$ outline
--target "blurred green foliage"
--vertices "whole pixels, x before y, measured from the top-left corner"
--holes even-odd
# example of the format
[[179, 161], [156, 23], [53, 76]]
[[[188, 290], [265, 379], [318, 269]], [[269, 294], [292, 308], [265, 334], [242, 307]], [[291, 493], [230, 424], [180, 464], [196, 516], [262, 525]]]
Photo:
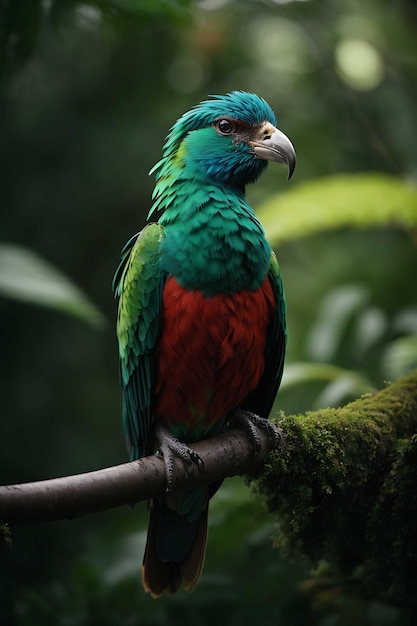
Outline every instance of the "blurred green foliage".
[[80, 318], [96, 326], [101, 326], [105, 320], [98, 310], [81, 291], [62, 274], [30, 250], [14, 245], [2, 244], [0, 248], [0, 295], [32, 304], [43, 306], [65, 312]]
[[395, 226], [410, 230], [417, 227], [417, 188], [412, 184], [396, 177], [374, 174], [364, 174], [336, 175], [304, 183], [285, 193], [275, 194], [262, 203], [257, 212], [273, 246], [316, 233], [345, 227], [360, 228]]
[[[22, 247], [56, 267], [83, 291], [108, 320], [116, 319], [110, 285], [123, 243], [146, 222], [153, 182], [146, 174], [160, 156], [162, 143], [170, 125], [179, 115], [208, 94], [243, 88], [263, 95], [277, 112], [279, 125], [297, 147], [298, 165], [294, 179], [286, 185], [284, 168], [272, 168], [248, 194], [253, 207], [269, 206], [267, 222], [276, 234], [289, 219], [303, 227], [324, 211], [343, 213], [326, 232], [310, 226], [303, 236], [275, 242], [287, 293], [289, 326], [288, 375], [275, 407], [292, 413], [345, 401], [416, 364], [417, 301], [414, 190], [417, 169], [416, 134], [416, 6], [412, 0], [354, 0], [254, 1], [203, 0], [199, 2], [159, 0], [3, 0], [0, 4], [0, 110], [1, 244]], [[194, 594], [155, 602], [144, 595], [138, 579], [146, 526], [146, 507], [102, 513], [84, 519], [14, 529], [12, 547], [1, 546], [0, 622], [13, 626], [118, 624], [123, 625], [208, 624], [218, 621], [232, 624], [405, 625], [407, 615], [377, 598], [367, 598], [356, 581], [342, 581], [322, 563], [290, 562], [270, 546], [275, 524], [239, 479], [226, 482], [211, 504], [209, 549], [202, 581]], [[28, 481], [103, 467], [127, 460], [121, 431], [116, 346], [112, 322], [99, 331], [73, 318], [6, 299], [0, 299], [2, 425], [0, 448], [2, 484]], [[365, 200], [372, 203], [372, 220], [357, 213], [362, 194], [355, 184], [361, 177], [376, 184]], [[350, 206], [364, 228], [351, 229]], [[326, 191], [326, 177], [338, 182], [337, 191]], [[295, 216], [300, 201], [310, 220]], [[389, 223], [382, 217], [387, 203], [391, 207]], [[270, 217], [277, 206], [284, 217]]]

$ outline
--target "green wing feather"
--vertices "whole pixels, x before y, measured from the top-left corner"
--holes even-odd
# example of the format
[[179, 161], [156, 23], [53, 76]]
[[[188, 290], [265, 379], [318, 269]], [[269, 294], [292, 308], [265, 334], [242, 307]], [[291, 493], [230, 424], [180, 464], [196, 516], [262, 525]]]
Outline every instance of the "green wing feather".
[[280, 269], [274, 252], [271, 253], [270, 266], [268, 276], [274, 293], [276, 308], [276, 314], [268, 326], [265, 351], [265, 364], [264, 371], [257, 386], [245, 402], [245, 408], [263, 417], [267, 418], [271, 411], [282, 378], [287, 338], [286, 321], [286, 302], [282, 282]]
[[114, 295], [119, 298], [117, 325], [117, 334], [119, 346], [119, 361], [122, 392], [122, 410], [123, 428], [132, 461], [149, 453], [149, 438], [152, 416], [152, 395], [154, 382], [155, 350], [160, 331], [160, 326], [162, 291], [165, 280], [165, 275], [161, 268], [159, 249], [164, 236], [164, 228], [159, 224], [149, 224], [141, 232], [130, 239], [122, 250], [122, 258], [113, 280]]

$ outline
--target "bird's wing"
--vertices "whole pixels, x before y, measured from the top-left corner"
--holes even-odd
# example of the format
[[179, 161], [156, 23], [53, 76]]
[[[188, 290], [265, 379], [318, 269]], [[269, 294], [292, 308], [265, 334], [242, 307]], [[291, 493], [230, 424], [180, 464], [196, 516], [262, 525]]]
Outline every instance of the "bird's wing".
[[276, 309], [275, 314], [272, 318], [267, 331], [265, 350], [265, 362], [264, 371], [257, 386], [247, 399], [245, 404], [247, 409], [263, 417], [267, 418], [271, 410], [282, 378], [286, 345], [287, 338], [286, 325], [286, 304], [279, 265], [274, 252], [272, 252], [269, 272], [268, 277], [272, 287], [274, 295]]
[[115, 295], [119, 300], [117, 324], [117, 334], [119, 346], [119, 361], [122, 392], [122, 410], [123, 428], [132, 461], [149, 453], [149, 435], [151, 426], [156, 346], [160, 331], [161, 303], [165, 275], [161, 268], [160, 257], [160, 245], [164, 235], [163, 227], [157, 223], [147, 225], [141, 232], [130, 239], [122, 250], [122, 258], [113, 280], [113, 288]]

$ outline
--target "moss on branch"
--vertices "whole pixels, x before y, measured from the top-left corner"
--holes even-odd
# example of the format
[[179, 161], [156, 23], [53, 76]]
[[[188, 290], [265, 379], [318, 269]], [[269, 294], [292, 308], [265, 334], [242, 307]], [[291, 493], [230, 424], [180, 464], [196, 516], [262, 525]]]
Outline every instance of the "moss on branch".
[[285, 434], [285, 447], [280, 452], [271, 454], [262, 474], [255, 479], [255, 487], [266, 499], [270, 511], [277, 515], [279, 522], [277, 544], [291, 553], [303, 553], [313, 559], [327, 558], [347, 578], [360, 565], [367, 581], [383, 595], [404, 606], [416, 606], [417, 570], [417, 490], [417, 436], [412, 435], [417, 432], [417, 370], [377, 393], [367, 395], [339, 409], [326, 409], [301, 415], [283, 417], [276, 421]]

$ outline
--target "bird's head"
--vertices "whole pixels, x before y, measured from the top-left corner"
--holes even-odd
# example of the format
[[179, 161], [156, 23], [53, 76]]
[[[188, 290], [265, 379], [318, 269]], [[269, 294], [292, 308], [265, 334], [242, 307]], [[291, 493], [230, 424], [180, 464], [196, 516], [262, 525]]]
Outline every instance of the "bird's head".
[[241, 190], [249, 183], [254, 182], [266, 168], [268, 160], [287, 164], [290, 178], [294, 170], [296, 160], [294, 147], [286, 135], [276, 128], [276, 118], [271, 108], [265, 100], [254, 94], [240, 91], [235, 91], [223, 96], [215, 96], [211, 99], [202, 102], [183, 115], [173, 126], [167, 138], [163, 153], [164, 157], [154, 168], [157, 173], [157, 179], [164, 177], [168, 173], [166, 169], [175, 164], [176, 168], [188, 177], [200, 178]]

